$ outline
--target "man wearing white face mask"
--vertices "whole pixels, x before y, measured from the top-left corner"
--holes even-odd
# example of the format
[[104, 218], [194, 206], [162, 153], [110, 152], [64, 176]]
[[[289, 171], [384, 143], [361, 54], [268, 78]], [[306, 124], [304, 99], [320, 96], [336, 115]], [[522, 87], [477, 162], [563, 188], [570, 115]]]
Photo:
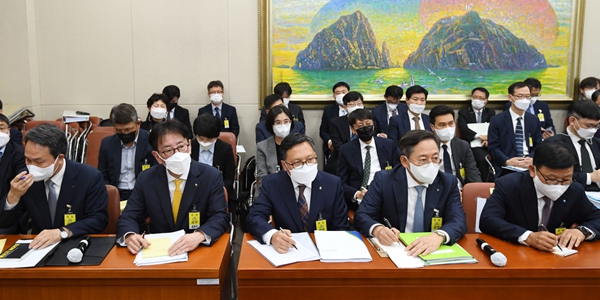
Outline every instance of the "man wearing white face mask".
[[[23, 153], [24, 151], [23, 147], [19, 144], [10, 141], [9, 119], [4, 115], [0, 113], [0, 199], [4, 198], [10, 189], [11, 187], [10, 183], [17, 174], [27, 170]], [[5, 228], [10, 227], [16, 223], [16, 214], [12, 214], [4, 211], [0, 215], [0, 228]]]
[[[289, 109], [292, 114], [292, 120], [302, 123], [305, 127], [305, 120], [304, 115], [302, 109], [298, 104], [290, 103], [290, 97], [292, 94], [292, 89], [288, 82], [281, 82], [277, 84], [273, 89], [273, 93], [281, 96], [284, 105]], [[262, 106], [259, 122], [265, 121], [267, 116], [268, 111], [268, 107]]]
[[[317, 220], [325, 220], [327, 230], [347, 230], [349, 226], [347, 216], [347, 208], [344, 201], [342, 185], [339, 178], [318, 170], [317, 159], [313, 140], [308, 136], [296, 133], [288, 135], [281, 143], [282, 150], [284, 154], [281, 163], [284, 167], [280, 172], [263, 177], [260, 196], [256, 200], [247, 218], [247, 229], [260, 243], [272, 245], [278, 253], [285, 253], [296, 243], [291, 236], [291, 232], [315, 232]], [[269, 216], [273, 216], [273, 222], [283, 230], [274, 229], [269, 222]]]
[[[554, 135], [556, 132], [553, 121], [548, 104], [545, 102], [538, 99], [541, 95], [542, 86], [541, 82], [535, 78], [528, 78], [523, 82], [530, 87], [531, 91], [530, 105], [526, 112], [537, 116], [540, 123], [540, 129], [542, 134], [542, 138], [546, 139]], [[504, 106], [504, 110], [508, 110], [512, 104], [508, 101]]]
[[149, 112], [146, 121], [142, 122], [140, 128], [149, 132], [151, 132], [154, 125], [158, 123], [166, 121], [167, 111], [167, 106], [168, 100], [164, 94], [160, 94], [154, 93], [147, 101], [147, 107]]
[[[420, 254], [426, 255], [438, 249], [441, 244], [453, 245], [467, 232], [466, 217], [462, 207], [456, 176], [439, 171], [439, 165], [441, 161], [439, 150], [440, 140], [433, 132], [421, 130], [414, 130], [405, 134], [400, 141], [400, 147], [402, 155], [400, 159], [401, 164], [388, 171], [377, 172], [355, 216], [354, 225], [366, 236], [374, 236], [386, 246], [398, 241], [398, 233], [403, 232], [432, 232], [431, 234], [420, 238], [410, 244], [407, 248], [409, 255], [416, 256]], [[440, 227], [434, 226], [432, 222], [432, 217], [442, 217], [443, 221]], [[385, 217], [392, 227], [392, 229], [378, 222]]]
[[579, 101], [580, 100], [591, 100], [592, 98], [592, 94], [596, 91], [600, 89], [600, 82], [598, 78], [594, 77], [587, 77], [582, 80], [579, 85], [580, 93]]
[[[108, 214], [107, 209], [108, 197], [101, 173], [92, 167], [65, 159], [67, 144], [65, 132], [53, 124], [42, 124], [30, 130], [25, 137], [25, 158], [28, 170], [17, 174], [11, 182], [11, 188], [7, 195], [0, 202], [0, 210], [17, 214], [19, 219], [27, 213], [32, 221], [32, 233], [37, 235], [29, 246], [33, 249], [41, 249], [67, 238], [88, 234], [101, 233], [106, 227], [108, 223]], [[15, 225], [5, 233], [27, 232], [27, 228], [18, 228], [19, 224]]]
[[[187, 132], [184, 124], [175, 119], [156, 125], [150, 135], [149, 139], [154, 150], [153, 154], [159, 164], [140, 174], [127, 205], [117, 223], [117, 243], [121, 246], [126, 246], [132, 254], [136, 254], [143, 248], [149, 247], [150, 243], [139, 231], [138, 222], [147, 217], [151, 219], [152, 233], [161, 233], [185, 230], [187, 234], [180, 238], [168, 249], [169, 255], [174, 256], [194, 250], [200, 245], [211, 245], [228, 229], [229, 219], [226, 209], [227, 205], [223, 190], [223, 180], [219, 171], [210, 166], [191, 160], [190, 153], [190, 141], [186, 137]], [[201, 224], [191, 221], [195, 216], [199, 218]]]
[[405, 113], [408, 109], [408, 108], [405, 102], [400, 102], [404, 92], [402, 88], [396, 85], [392, 85], [387, 88], [385, 92], [384, 97], [386, 101], [372, 110], [373, 115], [376, 129], [379, 137], [387, 138], [387, 131], [390, 119], [395, 116]]
[[211, 102], [198, 110], [198, 116], [207, 113], [212, 114], [218, 118], [222, 126], [220, 131], [225, 132], [233, 132], [237, 138], [240, 130], [236, 108], [233, 106], [223, 102], [224, 90], [224, 84], [219, 80], [215, 81], [211, 81], [207, 86], [208, 96]]
[[[545, 141], [537, 148], [533, 163], [526, 172], [513, 173], [496, 180], [494, 192], [486, 202], [480, 217], [480, 228], [483, 232], [504, 240], [529, 246], [544, 251], [553, 251], [557, 245], [571, 249], [579, 246], [581, 242], [594, 240], [598, 239], [600, 232], [600, 211], [587, 199], [583, 187], [578, 183], [572, 182], [574, 166], [577, 162], [567, 146], [561, 142]], [[578, 224], [577, 228], [572, 228], [573, 224]]]
[[350, 86], [345, 82], [338, 82], [332, 87], [333, 98], [336, 102], [325, 107], [323, 113], [319, 130], [319, 134], [323, 142], [323, 150], [326, 158], [330, 155], [334, 148], [329, 132], [330, 124], [331, 120], [338, 117], [344, 116], [348, 113], [343, 107], [343, 99], [344, 95], [350, 91]]
[[460, 191], [466, 183], [475, 182], [481, 182], [481, 178], [474, 159], [469, 143], [455, 137], [455, 132], [454, 111], [451, 107], [444, 105], [437, 105], [431, 109], [429, 116], [431, 124], [430, 125], [432, 129], [441, 140], [441, 145], [440, 152], [442, 155], [442, 163], [440, 166], [440, 170], [454, 175], [458, 178]]
[[431, 131], [430, 127], [425, 125], [430, 123], [428, 115], [421, 113], [424, 111], [428, 95], [428, 91], [424, 88], [418, 85], [414, 85], [406, 90], [406, 103], [408, 107], [408, 111], [393, 117], [389, 120], [388, 134], [387, 134], [388, 138], [397, 143], [404, 134], [411, 130], [426, 130]]

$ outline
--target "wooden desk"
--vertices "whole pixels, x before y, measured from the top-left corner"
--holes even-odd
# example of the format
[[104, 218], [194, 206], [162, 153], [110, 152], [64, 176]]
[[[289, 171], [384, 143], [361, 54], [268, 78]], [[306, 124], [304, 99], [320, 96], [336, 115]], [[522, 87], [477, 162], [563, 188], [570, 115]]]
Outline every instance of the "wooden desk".
[[[374, 261], [367, 263], [322, 263], [318, 261], [298, 263], [275, 268], [245, 241], [253, 239], [247, 233], [244, 238], [238, 269], [238, 294], [240, 300], [251, 299], [401, 299], [489, 299], [586, 299], [600, 295], [600, 242], [585, 242], [578, 248], [579, 253], [565, 258], [546, 252], [542, 252], [525, 246], [512, 244], [483, 234], [468, 234], [458, 242], [480, 262], [476, 264], [448, 265], [427, 267], [420, 269], [399, 269], [387, 258], [380, 258], [373, 248], [366, 244]], [[476, 246], [476, 237], [482, 237], [498, 251], [506, 255], [508, 262], [506, 267], [494, 267], [486, 255]]]
[[[229, 234], [224, 234], [212, 247], [200, 247], [189, 253], [189, 262], [139, 267], [133, 264], [135, 256], [129, 253], [126, 248], [114, 246], [100, 266], [41, 267], [26, 269], [0, 269], [0, 299], [138, 299], [142, 300], [151, 299], [230, 299], [231, 289], [229, 274], [230, 251]], [[7, 238], [5, 249], [24, 236], [8, 235], [0, 238]]]

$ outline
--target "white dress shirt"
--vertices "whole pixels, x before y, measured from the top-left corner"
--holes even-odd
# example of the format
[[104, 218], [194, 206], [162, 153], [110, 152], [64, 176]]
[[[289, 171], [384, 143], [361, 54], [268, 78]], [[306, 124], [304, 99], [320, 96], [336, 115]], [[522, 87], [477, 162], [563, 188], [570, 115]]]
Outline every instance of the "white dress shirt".
[[525, 117], [526, 113], [524, 112], [522, 116], [517, 115], [512, 109], [513, 108], [509, 108], [510, 113], [513, 126], [513, 133], [514, 131], [516, 136], [516, 134], [517, 118], [522, 117], [521, 121], [521, 125], [523, 130], [523, 154], [524, 156], [528, 156], [529, 152], [527, 151], [529, 151], [528, 147], [529, 139], [526, 135], [525, 128]]
[[199, 145], [199, 149], [198, 160], [200, 162], [211, 166], [213, 165], [214, 151], [216, 142], [211, 145], [211, 146], [208, 150], [204, 150], [201, 145]]
[[[575, 134], [571, 132], [571, 128], [567, 128], [567, 132], [570, 138], [577, 153], [578, 158], [580, 167], [582, 165], [581, 150], [581, 146], [579, 143], [580, 137], [576, 136]], [[596, 166], [596, 164], [594, 156], [589, 145], [586, 141], [585, 146], [589, 154], [592, 167]], [[588, 173], [586, 177], [587, 177], [586, 181], [586, 185], [588, 185], [592, 184], [591, 177], [592, 176]], [[588, 142], [592, 142], [591, 138]]]
[[137, 144], [137, 140], [139, 135], [139, 130], [134, 140], [133, 144], [129, 147], [125, 146], [122, 141], [120, 142], [121, 146], [121, 162], [120, 171], [119, 182], [117, 187], [121, 190], [133, 190], [135, 183], [135, 157]]

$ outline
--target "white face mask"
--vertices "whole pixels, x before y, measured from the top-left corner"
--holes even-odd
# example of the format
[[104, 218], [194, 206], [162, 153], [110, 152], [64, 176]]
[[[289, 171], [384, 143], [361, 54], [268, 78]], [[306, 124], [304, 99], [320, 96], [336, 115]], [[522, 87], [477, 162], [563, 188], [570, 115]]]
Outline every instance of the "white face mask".
[[0, 132], [0, 149], [6, 145], [10, 140], [10, 136], [7, 134], [3, 132]]
[[217, 140], [215, 140], [211, 142], [205, 142], [198, 140], [198, 142], [200, 146], [202, 149], [203, 150], [209, 150], [216, 141]]
[[435, 129], [435, 132], [441, 140], [441, 141], [445, 142], [449, 141], [453, 139], [455, 135], [455, 131], [456, 127], [447, 127], [443, 129]]
[[589, 139], [593, 138], [597, 131], [597, 129], [595, 128], [587, 128], [589, 129], [582, 128], [578, 122], [577, 118], [576, 121], [579, 128], [578, 130], [577, 128], [577, 133], [579, 136], [580, 137], [584, 139]]
[[339, 94], [335, 96], [336, 103], [341, 106], [342, 105], [344, 105], [343, 100], [343, 96], [344, 98], [345, 94]]
[[531, 106], [532, 105], [537, 101], [539, 97], [531, 97], [530, 102]]
[[397, 109], [398, 104], [395, 104], [387, 103], [387, 107], [389, 111], [393, 111]]
[[165, 163], [166, 168], [174, 174], [179, 175], [187, 174], [189, 172], [191, 161], [191, 157], [189, 153], [176, 152], [172, 156], [165, 160], [163, 159]]
[[221, 93], [212, 93], [214, 94], [210, 94], [210, 99], [213, 103], [218, 104], [222, 102], [223, 98], [223, 94]]
[[569, 187], [569, 185], [550, 185], [542, 183], [538, 176], [537, 177], [537, 173], [533, 181], [534, 181], [534, 185], [537, 191], [539, 191], [539, 192], [553, 201], [556, 201], [560, 196], [564, 194]]
[[364, 109], [364, 106], [353, 106], [355, 107], [351, 107], [347, 108], [348, 112], [349, 115], [351, 113], [358, 109]]
[[421, 166], [417, 166], [413, 164], [409, 161], [410, 168], [409, 170], [415, 178], [419, 181], [423, 183], [432, 184], [437, 176], [439, 169], [439, 165], [432, 162], [428, 164]]
[[163, 119], [166, 117], [167, 111], [165, 108], [156, 107], [152, 107], [150, 113], [153, 118], [158, 119]]
[[523, 110], [527, 110], [529, 107], [531, 103], [532, 102], [528, 99], [525, 98], [521, 99], [515, 100], [515, 105], [518, 109]]
[[50, 165], [44, 168], [41, 168], [37, 166], [33, 165], [27, 165], [28, 171], [33, 177], [34, 181], [37, 182], [45, 180], [51, 178], [55, 170], [54, 169], [58, 157], [53, 161], [55, 162]]
[[289, 135], [291, 127], [291, 123], [287, 123], [289, 124], [274, 125], [273, 127], [273, 131], [276, 137], [284, 138], [288, 135]]
[[412, 103], [409, 106], [409, 110], [412, 112], [417, 114], [421, 114], [424, 110], [425, 109], [425, 105], [421, 105]]
[[471, 103], [474, 110], [479, 110], [485, 107], [485, 101], [482, 100], [472, 99]]
[[584, 90], [586, 99], [587, 99], [591, 100], [592, 98], [593, 93], [597, 90], [593, 89], [590, 89], [592, 90]]
[[290, 100], [289, 98], [283, 98], [283, 102], [284, 106], [288, 107]]
[[310, 186], [315, 179], [317, 175], [318, 171], [318, 164], [315, 163], [314, 165], [305, 165], [301, 168], [296, 168], [289, 171], [291, 179], [297, 183], [307, 185], [305, 186]]

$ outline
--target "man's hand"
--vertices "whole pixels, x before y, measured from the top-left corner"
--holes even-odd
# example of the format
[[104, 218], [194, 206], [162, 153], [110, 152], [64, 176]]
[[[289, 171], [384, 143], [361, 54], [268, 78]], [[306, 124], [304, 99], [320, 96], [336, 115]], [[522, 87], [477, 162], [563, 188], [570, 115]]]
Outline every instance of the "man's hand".
[[169, 252], [169, 256], [173, 256], [183, 254], [191, 251], [197, 248], [206, 238], [202, 232], [197, 231], [192, 233], [184, 235], [175, 242], [168, 250]]
[[557, 236], [549, 232], [545, 231], [539, 232], [532, 232], [529, 236], [525, 241], [526, 244], [539, 250], [546, 251], [553, 251], [553, 247], [557, 245]]
[[566, 247], [570, 249], [572, 249], [579, 246], [581, 242], [585, 240], [585, 235], [578, 229], [565, 229], [558, 237], [558, 243], [559, 243], [561, 247]]
[[529, 157], [521, 158], [523, 157], [514, 157], [508, 160], [507, 160], [505, 164], [508, 166], [513, 166], [523, 168], [528, 168], [531, 163], [532, 163], [532, 159]]
[[488, 138], [487, 135], [479, 135], [478, 139], [479, 138], [482, 142], [487, 142]]
[[286, 229], [283, 234], [282, 232], [278, 230], [271, 238], [270, 242], [277, 252], [282, 254], [288, 252], [290, 247], [291, 249], [296, 243], [295, 241], [292, 237], [291, 231]]
[[600, 169], [594, 171], [588, 174], [590, 174], [590, 176], [591, 180], [593, 184], [600, 182]]
[[151, 243], [141, 235], [137, 234], [130, 234], [126, 236], [125, 241], [127, 248], [130, 252], [131, 253], [135, 255], [136, 254], [144, 248], [150, 247]]
[[544, 128], [541, 128], [542, 132], [542, 138], [545, 139], [546, 139], [550, 137], [554, 136], [554, 132], [551, 130], [546, 131]]
[[61, 241], [60, 233], [60, 229], [47, 229], [40, 232], [33, 240], [29, 245], [29, 249], [42, 249], [60, 241]]
[[[12, 205], [17, 204], [22, 196], [24, 195], [34, 182], [32, 174], [27, 174], [27, 171], [23, 171], [13, 178], [10, 183], [11, 187], [9, 191], [7, 196], [7, 200], [8, 204]], [[22, 181], [21, 178], [25, 178]]]
[[364, 196], [367, 192], [367, 189], [362, 189], [358, 191], [355, 194], [355, 198], [358, 200], [362, 200]]
[[387, 134], [383, 133], [381, 133], [377, 134], [378, 137], [383, 138], [387, 138], [388, 137]]
[[487, 147], [488, 145], [488, 141], [483, 141], [482, 143], [482, 147]]
[[399, 242], [398, 236], [400, 232], [400, 231], [395, 228], [390, 229], [382, 225], [378, 226], [376, 226], [373, 230], [372, 234], [379, 240], [379, 242], [386, 246], [390, 246], [391, 245], [395, 242]]
[[334, 151], [333, 144], [331, 140], [329, 140], [328, 143], [328, 147], [330, 151]]
[[408, 254], [415, 257], [421, 254], [426, 255], [432, 252], [437, 250], [444, 241], [444, 237], [436, 233], [432, 233], [432, 234], [425, 236], [419, 238], [412, 242], [405, 250], [409, 252]]

